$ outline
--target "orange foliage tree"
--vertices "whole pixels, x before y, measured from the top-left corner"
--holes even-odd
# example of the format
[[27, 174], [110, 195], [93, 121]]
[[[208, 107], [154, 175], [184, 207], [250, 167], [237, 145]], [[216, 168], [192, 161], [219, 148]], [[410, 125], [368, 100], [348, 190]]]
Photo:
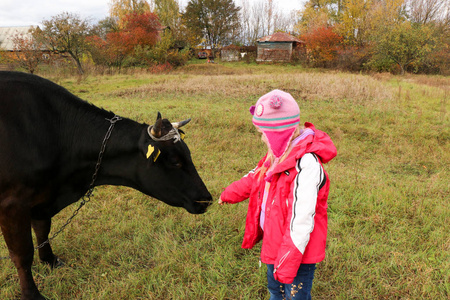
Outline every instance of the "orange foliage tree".
[[111, 67], [116, 67], [121, 68], [124, 60], [129, 53], [129, 51], [126, 46], [121, 42], [121, 38], [119, 33], [112, 32], [106, 35], [106, 39], [105, 40], [97, 36], [91, 36], [87, 38], [87, 42], [89, 46], [89, 51], [93, 60], [97, 64], [106, 66]]
[[161, 26], [157, 16], [152, 13], [147, 12], [145, 13], [131, 13], [124, 18], [124, 27], [122, 30], [108, 33], [104, 40], [98, 36], [92, 36], [87, 39], [90, 46], [90, 52], [94, 62], [111, 67], [114, 66], [120, 68], [127, 57], [133, 55], [137, 47], [151, 47], [155, 45], [159, 37], [159, 30]]
[[309, 61], [315, 66], [324, 67], [328, 66], [334, 62], [337, 58], [338, 51], [343, 40], [342, 36], [341, 36], [334, 32], [333, 27], [322, 26], [324, 27], [319, 27], [301, 36], [301, 38], [305, 43], [305, 45]]
[[156, 14], [148, 12], [145, 13], [131, 13], [125, 17], [125, 26], [121, 33], [124, 43], [128, 44], [129, 47], [133, 49], [138, 45], [143, 46], [154, 46], [158, 40], [159, 34], [159, 29], [162, 27]]

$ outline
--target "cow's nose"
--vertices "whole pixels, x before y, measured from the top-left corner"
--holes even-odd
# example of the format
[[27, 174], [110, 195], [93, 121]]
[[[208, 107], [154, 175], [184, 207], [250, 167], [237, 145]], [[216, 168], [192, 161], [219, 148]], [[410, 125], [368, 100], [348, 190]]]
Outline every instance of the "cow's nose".
[[208, 198], [196, 201], [199, 205], [198, 208], [198, 213], [201, 213], [199, 214], [206, 212], [207, 208], [211, 205], [213, 201], [212, 202], [212, 197], [208, 197]]

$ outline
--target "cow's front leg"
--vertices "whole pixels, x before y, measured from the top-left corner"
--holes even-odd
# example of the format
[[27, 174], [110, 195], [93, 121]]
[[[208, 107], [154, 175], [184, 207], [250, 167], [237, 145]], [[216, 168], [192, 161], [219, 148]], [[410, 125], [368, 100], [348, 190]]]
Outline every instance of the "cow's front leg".
[[10, 257], [14, 264], [18, 273], [21, 289], [21, 300], [46, 300], [39, 292], [33, 279], [31, 269], [34, 251], [31, 232], [31, 220], [29, 210], [26, 206], [20, 204], [20, 199], [0, 199], [0, 227], [9, 251]]
[[48, 236], [50, 232], [51, 226], [51, 219], [44, 220], [32, 220], [31, 224], [36, 235], [37, 245], [41, 247], [38, 249], [39, 253], [39, 257], [41, 261], [49, 265], [53, 268], [59, 267], [64, 265], [63, 261], [58, 258], [53, 252], [49, 241], [48, 240]]

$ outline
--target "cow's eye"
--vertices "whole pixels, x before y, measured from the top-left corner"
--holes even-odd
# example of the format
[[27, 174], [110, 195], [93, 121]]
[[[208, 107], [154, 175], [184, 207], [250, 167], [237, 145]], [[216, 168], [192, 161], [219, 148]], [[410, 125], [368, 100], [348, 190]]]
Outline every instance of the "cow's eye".
[[182, 166], [182, 164], [180, 160], [178, 159], [174, 159], [172, 160], [171, 161], [171, 165], [176, 168], [181, 168]]

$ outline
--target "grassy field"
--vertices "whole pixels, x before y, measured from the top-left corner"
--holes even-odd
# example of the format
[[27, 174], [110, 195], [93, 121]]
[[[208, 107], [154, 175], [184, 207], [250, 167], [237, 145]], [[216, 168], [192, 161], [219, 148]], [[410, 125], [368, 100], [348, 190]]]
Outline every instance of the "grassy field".
[[[218, 199], [222, 189], [254, 167], [265, 149], [252, 125], [248, 109], [263, 94], [277, 88], [290, 92], [299, 101], [302, 121], [308, 121], [331, 136], [338, 148], [338, 156], [326, 166], [332, 182], [329, 200], [329, 234], [326, 260], [318, 265], [312, 293], [314, 299], [450, 299], [450, 211], [449, 207], [450, 133], [449, 118], [450, 78], [415, 76], [395, 77], [388, 74], [365, 75], [304, 70], [294, 66], [218, 64], [192, 64], [169, 74], [153, 74], [137, 73], [109, 76], [65, 79], [48, 76], [82, 98], [123, 116], [147, 123], [154, 123], [157, 111], [174, 122], [191, 117], [191, 123], [185, 127], [186, 139], [199, 172], [214, 198]], [[53, 271], [36, 260], [33, 266], [34, 277], [41, 292], [50, 299], [267, 299], [265, 266], [258, 267], [260, 245], [251, 250], [241, 249], [247, 202], [219, 207], [216, 202], [205, 215], [191, 215], [182, 209], [171, 207], [128, 188], [118, 187], [101, 187], [96, 189], [94, 198], [53, 243], [54, 250], [67, 264]], [[0, 262], [0, 299], [15, 299], [19, 297], [19, 284], [15, 269], [8, 259]], [[58, 229], [73, 212], [75, 204], [54, 217], [53, 229]], [[6, 245], [0, 242], [0, 256], [7, 255]]]

